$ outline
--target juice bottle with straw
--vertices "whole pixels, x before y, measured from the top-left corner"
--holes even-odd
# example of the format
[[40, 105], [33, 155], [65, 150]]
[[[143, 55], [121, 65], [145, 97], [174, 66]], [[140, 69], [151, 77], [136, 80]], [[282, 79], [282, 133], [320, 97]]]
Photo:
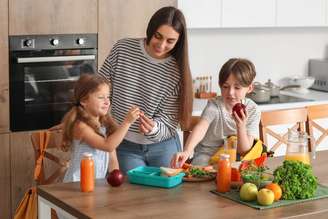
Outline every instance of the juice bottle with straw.
[[94, 161], [91, 153], [84, 153], [81, 161], [80, 168], [80, 176], [81, 174], [80, 183], [81, 191], [84, 192], [90, 192], [94, 190], [94, 182], [95, 184], [94, 175]]
[[220, 159], [218, 163], [217, 185], [217, 191], [220, 192], [226, 192], [230, 191], [231, 179], [231, 168], [230, 159], [229, 161], [230, 155], [228, 154], [221, 154], [220, 157]]

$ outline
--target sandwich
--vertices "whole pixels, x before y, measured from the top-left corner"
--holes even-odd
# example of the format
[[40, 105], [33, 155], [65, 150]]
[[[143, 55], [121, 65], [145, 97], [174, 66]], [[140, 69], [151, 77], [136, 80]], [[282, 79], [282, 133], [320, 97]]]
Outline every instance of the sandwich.
[[177, 168], [160, 167], [160, 171], [162, 176], [167, 176], [169, 177], [174, 176], [178, 174], [184, 170], [180, 168], [175, 169]]

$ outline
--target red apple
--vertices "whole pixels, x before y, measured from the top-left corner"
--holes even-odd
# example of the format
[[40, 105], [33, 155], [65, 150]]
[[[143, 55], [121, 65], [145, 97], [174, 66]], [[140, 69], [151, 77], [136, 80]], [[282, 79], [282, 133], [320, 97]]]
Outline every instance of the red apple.
[[240, 103], [236, 103], [233, 107], [233, 112], [236, 112], [239, 117], [242, 117], [241, 113], [242, 109], [245, 114], [246, 112], [246, 106], [244, 104]]
[[114, 170], [110, 172], [110, 173], [107, 177], [107, 181], [111, 186], [116, 187], [120, 186], [122, 184], [124, 180], [124, 176], [122, 172], [118, 169], [114, 169]]

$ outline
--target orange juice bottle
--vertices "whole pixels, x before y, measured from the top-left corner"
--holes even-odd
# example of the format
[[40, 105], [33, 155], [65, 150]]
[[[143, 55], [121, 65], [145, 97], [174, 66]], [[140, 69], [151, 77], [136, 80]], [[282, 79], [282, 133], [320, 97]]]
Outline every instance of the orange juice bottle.
[[81, 177], [80, 182], [81, 191], [84, 192], [90, 192], [94, 190], [94, 182], [95, 184], [94, 175], [94, 161], [91, 153], [84, 153], [81, 162], [80, 169], [80, 173]]
[[220, 159], [218, 162], [217, 184], [217, 191], [220, 192], [226, 192], [230, 191], [231, 177], [231, 168], [230, 159], [229, 161], [230, 155], [228, 154], [222, 154], [220, 155]]

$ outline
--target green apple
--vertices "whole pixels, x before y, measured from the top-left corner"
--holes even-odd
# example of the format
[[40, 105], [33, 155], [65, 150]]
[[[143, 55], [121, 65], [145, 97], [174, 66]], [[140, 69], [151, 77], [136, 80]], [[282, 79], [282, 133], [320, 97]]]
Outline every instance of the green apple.
[[257, 196], [258, 190], [256, 185], [252, 183], [244, 183], [241, 188], [239, 193], [241, 201], [251, 201], [256, 200]]
[[264, 188], [260, 190], [257, 195], [257, 200], [260, 205], [264, 205], [265, 206], [271, 205], [274, 201], [274, 195], [273, 191], [269, 189]]

